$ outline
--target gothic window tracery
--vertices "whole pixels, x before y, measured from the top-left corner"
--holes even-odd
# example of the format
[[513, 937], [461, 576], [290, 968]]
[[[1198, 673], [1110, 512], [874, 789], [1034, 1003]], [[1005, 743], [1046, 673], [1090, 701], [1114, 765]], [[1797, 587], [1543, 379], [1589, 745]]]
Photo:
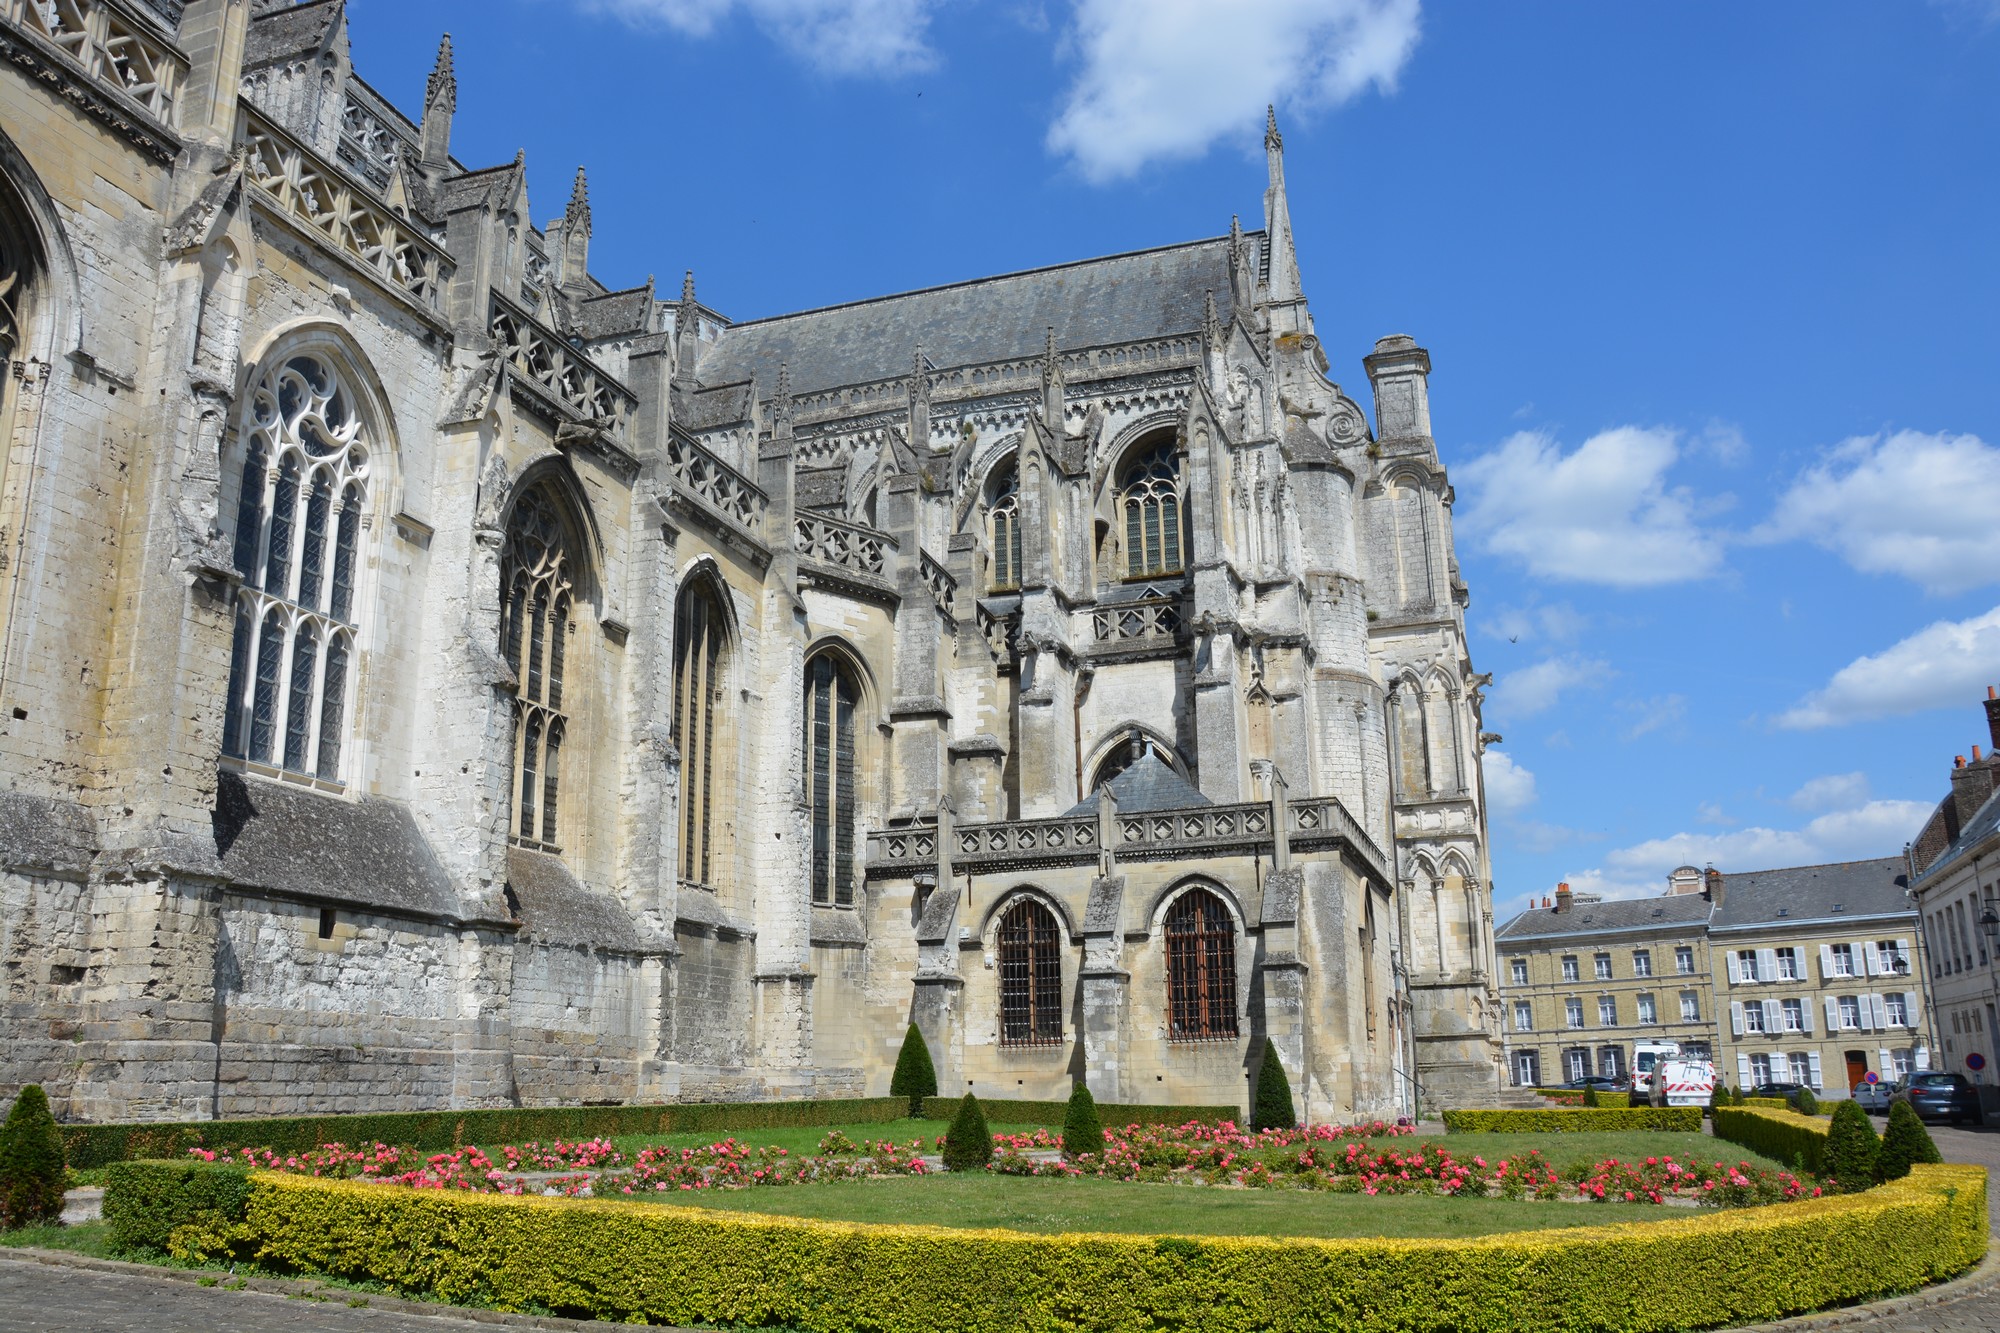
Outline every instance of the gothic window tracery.
[[1220, 898], [1210, 891], [1196, 887], [1182, 894], [1169, 908], [1165, 923], [1169, 1011], [1169, 1040], [1178, 1041], [1234, 1038], [1237, 1034], [1234, 921]]
[[728, 774], [716, 772], [717, 704], [721, 697], [726, 655], [726, 622], [713, 580], [705, 576], [689, 583], [680, 594], [675, 623], [676, 664], [674, 680], [672, 737], [681, 758], [680, 814], [680, 879], [709, 887], [716, 860], [713, 830], [715, 784], [720, 776], [727, 791]]
[[1024, 897], [1003, 915], [998, 932], [1001, 1044], [1011, 1046], [1054, 1045], [1062, 1040], [1061, 934], [1054, 915], [1043, 903]]
[[502, 567], [502, 653], [517, 677], [510, 799], [510, 834], [517, 845], [553, 852], [561, 850], [562, 752], [569, 721], [564, 702], [565, 663], [574, 595], [570, 534], [556, 500], [545, 488], [534, 488], [520, 498], [509, 523]]
[[814, 906], [852, 907], [854, 898], [854, 836], [856, 801], [855, 718], [861, 695], [853, 670], [833, 652], [821, 652], [807, 662], [805, 676], [805, 789], [811, 828], [811, 893]]
[[4, 230], [0, 230], [0, 367], [12, 359], [21, 339], [20, 318], [19, 313], [25, 281], [24, 267], [17, 246]]
[[1175, 443], [1167, 437], [1153, 447], [1135, 454], [1120, 475], [1118, 493], [1125, 537], [1126, 577], [1139, 578], [1177, 574], [1183, 571], [1183, 539], [1178, 470]]
[[1010, 463], [1002, 470], [993, 487], [993, 498], [988, 510], [988, 535], [993, 571], [991, 590], [995, 592], [1013, 591], [1019, 588], [1022, 578], [1022, 538], [1018, 468]]
[[244, 580], [239, 591], [223, 742], [225, 755], [327, 782], [340, 782], [347, 713], [350, 668], [360, 627], [355, 594], [360, 539], [369, 482], [369, 442], [352, 393], [329, 358], [307, 352], [290, 357], [264, 374], [251, 392], [240, 434], [242, 454], [233, 555]]

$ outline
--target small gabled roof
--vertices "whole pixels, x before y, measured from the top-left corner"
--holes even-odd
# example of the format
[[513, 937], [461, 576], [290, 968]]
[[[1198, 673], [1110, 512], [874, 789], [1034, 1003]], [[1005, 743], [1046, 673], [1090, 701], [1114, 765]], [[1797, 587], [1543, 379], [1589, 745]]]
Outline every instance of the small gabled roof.
[[[1145, 754], [1105, 784], [1111, 791], [1117, 810], [1124, 813], [1176, 810], [1208, 806], [1214, 803], [1150, 749]], [[1098, 793], [1094, 792], [1066, 812], [1066, 817], [1095, 813], [1099, 806]]]

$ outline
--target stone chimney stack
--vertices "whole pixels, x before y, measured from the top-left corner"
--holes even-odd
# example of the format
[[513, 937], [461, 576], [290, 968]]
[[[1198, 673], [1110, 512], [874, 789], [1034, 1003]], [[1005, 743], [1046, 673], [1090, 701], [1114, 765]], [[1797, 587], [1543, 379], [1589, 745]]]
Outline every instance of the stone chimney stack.
[[1704, 878], [1707, 896], [1715, 907], [1720, 908], [1724, 902], [1725, 885], [1724, 876], [1711, 865], [1704, 870]]
[[447, 33], [442, 36], [433, 70], [427, 82], [420, 132], [420, 166], [425, 175], [435, 180], [448, 173], [451, 130], [456, 101], [456, 84], [451, 36]]
[[1951, 800], [1955, 815], [1955, 829], [1963, 829], [1991, 796], [1995, 787], [1996, 768], [2000, 768], [2000, 755], [1982, 758], [1978, 747], [1974, 745], [1970, 764], [1961, 756], [1956, 756], [1951, 776]]
[[1407, 335], [1393, 335], [1380, 339], [1363, 362], [1374, 389], [1377, 434], [1381, 443], [1431, 439], [1431, 422], [1428, 403], [1427, 377], [1431, 367], [1428, 352]]
[[1559, 882], [1555, 896], [1554, 911], [1559, 914], [1566, 913], [1572, 909], [1573, 897], [1570, 885], [1566, 882]]

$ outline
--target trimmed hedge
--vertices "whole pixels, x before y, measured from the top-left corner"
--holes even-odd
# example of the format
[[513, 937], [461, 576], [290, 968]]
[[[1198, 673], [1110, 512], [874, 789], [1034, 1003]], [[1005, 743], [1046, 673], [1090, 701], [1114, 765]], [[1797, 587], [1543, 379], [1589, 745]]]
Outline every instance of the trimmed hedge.
[[[1546, 1089], [1538, 1088], [1533, 1090], [1536, 1094], [1559, 1106], [1582, 1107], [1584, 1100], [1584, 1091], [1575, 1089]], [[1631, 1093], [1598, 1091], [1598, 1103], [1600, 1108], [1620, 1108], [1632, 1105]]]
[[1829, 1122], [1822, 1118], [1804, 1116], [1788, 1109], [1768, 1109], [1761, 1107], [1720, 1107], [1713, 1110], [1714, 1135], [1785, 1164], [1816, 1174], [1823, 1173]]
[[243, 1168], [194, 1161], [113, 1163], [106, 1171], [103, 1212], [114, 1248], [122, 1251], [165, 1252], [174, 1229], [196, 1221], [222, 1225], [242, 1223], [251, 1191], [250, 1172]]
[[61, 1126], [68, 1164], [84, 1170], [126, 1160], [179, 1158], [192, 1148], [268, 1148], [281, 1153], [305, 1151], [333, 1142], [349, 1144], [381, 1142], [431, 1152], [467, 1145], [678, 1132], [724, 1131], [862, 1123], [897, 1119], [909, 1114], [908, 1099], [891, 1097], [733, 1103], [693, 1103], [638, 1106], [470, 1110], [136, 1124]]
[[1788, 1099], [1776, 1097], [1758, 1097], [1744, 1095], [1735, 1100], [1734, 1105], [1769, 1110], [1796, 1111], [1797, 1109]]
[[[1178, 1125], [1193, 1122], [1213, 1124], [1225, 1121], [1242, 1124], [1242, 1112], [1235, 1106], [1155, 1105], [1100, 1103], [1096, 1106], [1104, 1126], [1147, 1125]], [[990, 1124], [1062, 1124], [1067, 1113], [1068, 1101], [981, 1099], [980, 1104]], [[962, 1097], [931, 1097], [924, 1100], [924, 1118], [948, 1121], [956, 1116]]]
[[1656, 1222], [1506, 1234], [1473, 1239], [1334, 1240], [1029, 1233], [815, 1221], [629, 1202], [463, 1194], [253, 1172], [244, 1229], [264, 1262], [285, 1269], [380, 1282], [406, 1293], [614, 1321], [915, 1333], [1196, 1328], [1224, 1333], [1273, 1328], [1332, 1333], [1523, 1333], [1554, 1328], [1650, 1333], [1744, 1324], [1913, 1289], [1967, 1270], [1987, 1249], [1986, 1172], [1974, 1166], [1918, 1166], [1909, 1178], [1868, 1192], [1758, 1208], [1684, 1214]]
[[1442, 1118], [1449, 1133], [1503, 1132], [1585, 1132], [1639, 1130], [1699, 1133], [1702, 1127], [1703, 1107], [1657, 1108], [1642, 1106], [1622, 1108], [1610, 1107], [1588, 1108], [1554, 1107], [1536, 1110], [1516, 1109], [1463, 1109], [1443, 1111]]

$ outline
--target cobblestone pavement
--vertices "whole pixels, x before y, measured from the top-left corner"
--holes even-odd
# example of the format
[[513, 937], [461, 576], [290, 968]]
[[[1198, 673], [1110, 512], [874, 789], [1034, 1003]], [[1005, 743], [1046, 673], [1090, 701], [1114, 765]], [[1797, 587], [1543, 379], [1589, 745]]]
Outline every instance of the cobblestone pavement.
[[[485, 1312], [422, 1312], [406, 1303], [370, 1298], [367, 1307], [349, 1308], [349, 1294], [322, 1287], [323, 1300], [302, 1297], [312, 1284], [258, 1280], [240, 1292], [196, 1285], [187, 1274], [168, 1277], [90, 1261], [40, 1262], [30, 1256], [0, 1254], [0, 1333], [200, 1333], [226, 1329], [249, 1333], [436, 1333], [497, 1327], [578, 1330], [592, 1327], [576, 1321], [493, 1315]], [[1973, 1274], [1932, 1292], [1876, 1305], [1763, 1325], [1744, 1333], [1800, 1333], [1854, 1327], [1877, 1333], [2000, 1333], [2000, 1250]], [[2000, 1129], [1933, 1128], [1933, 1136], [1946, 1160], [1986, 1165], [2000, 1181]], [[2000, 1206], [2000, 1189], [1989, 1196], [1989, 1208]], [[1995, 1235], [2000, 1238], [2000, 1213], [1996, 1217]]]

